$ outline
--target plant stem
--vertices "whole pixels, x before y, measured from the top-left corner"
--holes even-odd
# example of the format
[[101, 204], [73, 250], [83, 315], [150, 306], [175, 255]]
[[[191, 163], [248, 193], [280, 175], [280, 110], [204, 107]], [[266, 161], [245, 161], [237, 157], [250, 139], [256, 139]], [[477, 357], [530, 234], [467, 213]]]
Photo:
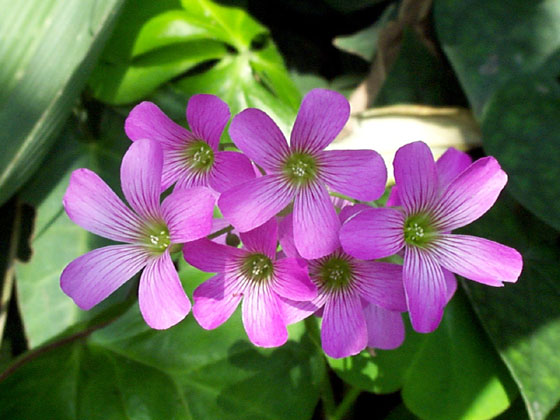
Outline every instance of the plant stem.
[[347, 413], [357, 399], [361, 392], [358, 388], [351, 387], [345, 395], [343, 399], [334, 412], [328, 419], [331, 420], [341, 420]]

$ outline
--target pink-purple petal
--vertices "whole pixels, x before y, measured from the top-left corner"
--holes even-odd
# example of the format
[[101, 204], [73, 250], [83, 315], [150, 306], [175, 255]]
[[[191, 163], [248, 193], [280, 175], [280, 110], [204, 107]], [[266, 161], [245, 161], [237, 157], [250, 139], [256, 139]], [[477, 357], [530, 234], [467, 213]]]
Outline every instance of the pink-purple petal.
[[324, 89], [313, 89], [304, 97], [291, 133], [290, 144], [291, 149], [295, 151], [313, 153], [322, 150], [328, 146], [340, 132], [348, 120], [350, 113], [350, 105], [344, 96], [337, 92]]
[[176, 189], [162, 202], [161, 209], [162, 216], [168, 227], [170, 238], [173, 243], [182, 243], [199, 239], [209, 234], [211, 230], [213, 221], [213, 210], [216, 199], [215, 195], [210, 189], [203, 187], [198, 187], [189, 189]]
[[368, 339], [367, 327], [360, 297], [355, 294], [342, 294], [329, 298], [324, 306], [323, 319], [321, 329], [321, 337], [323, 349], [328, 356], [335, 358], [339, 358], [351, 356], [359, 353], [366, 347]]
[[307, 301], [293, 301], [279, 296], [278, 302], [282, 311], [283, 315], [284, 322], [288, 325], [298, 322], [308, 317], [316, 312], [319, 308], [311, 302]]
[[63, 199], [63, 204], [66, 212], [72, 221], [88, 231], [112, 240], [126, 242], [134, 242], [140, 237], [142, 223], [138, 216], [131, 211], [101, 178], [96, 174], [88, 169], [77, 169], [72, 173], [69, 184]]
[[414, 214], [432, 208], [438, 195], [438, 179], [436, 167], [432, 154], [428, 146], [422, 142], [414, 142], [400, 148], [396, 153], [394, 160], [394, 174], [399, 193], [400, 200], [404, 208], [408, 214]]
[[291, 257], [300, 257], [294, 242], [293, 233], [293, 215], [294, 214], [290, 213], [282, 218], [281, 218], [278, 224], [278, 237], [282, 250], [286, 256]]
[[79, 257], [66, 266], [61, 275], [60, 282], [61, 288], [81, 309], [88, 310], [106, 298], [116, 290], [144, 267], [148, 260], [148, 254], [141, 247], [134, 245], [113, 245], [93, 250]]
[[364, 313], [366, 321], [368, 334], [368, 347], [389, 350], [397, 348], [403, 343], [405, 336], [405, 329], [401, 314], [398, 312], [388, 310], [373, 304], [364, 305]]
[[244, 327], [251, 342], [256, 345], [262, 347], [275, 347], [283, 345], [288, 340], [288, 334], [280, 305], [277, 296], [268, 286], [260, 284], [247, 291], [243, 299], [242, 306], [242, 318]]
[[378, 153], [372, 150], [331, 150], [319, 152], [318, 159], [321, 165], [320, 178], [333, 190], [347, 196], [358, 200], [369, 201], [379, 198], [384, 192], [387, 179], [387, 171], [384, 161]]
[[442, 270], [444, 277], [446, 285], [447, 297], [446, 302], [449, 303], [449, 302], [453, 296], [456, 291], [457, 287], [457, 280], [454, 274], [448, 270], [442, 267]]
[[434, 251], [441, 265], [452, 272], [472, 280], [491, 286], [503, 286], [503, 282], [516, 282], [521, 273], [523, 264], [522, 257], [520, 253], [514, 249], [496, 242], [482, 238], [466, 235], [444, 234], [434, 244]]
[[191, 97], [187, 106], [186, 115], [189, 126], [192, 132], [196, 138], [206, 141], [212, 149], [217, 150], [220, 140], [221, 135], [230, 118], [230, 112], [227, 104], [216, 96], [208, 94], [198, 94]]
[[243, 296], [243, 290], [240, 288], [241, 284], [234, 276], [222, 273], [220, 273], [206, 281], [196, 288], [193, 294], [194, 305], [193, 308], [193, 314], [198, 323], [205, 329], [213, 329], [221, 325], [228, 320], [235, 310]]
[[399, 197], [397, 184], [396, 186], [395, 184], [391, 189], [388, 200], [387, 201], [385, 205], [388, 207], [393, 207], [400, 206], [402, 205]]
[[209, 177], [209, 183], [212, 188], [220, 193], [226, 191], [234, 186], [255, 178], [255, 174], [253, 166], [247, 157], [239, 152], [229, 151], [223, 151], [215, 153], [215, 161]]
[[121, 184], [123, 192], [128, 202], [135, 211], [145, 219], [158, 219], [160, 215], [160, 206], [161, 180], [163, 164], [163, 152], [161, 147], [156, 141], [145, 139], [141, 139], [133, 142], [125, 154], [122, 161], [121, 168]]
[[245, 232], [253, 229], [268, 221], [287, 206], [294, 196], [294, 192], [293, 188], [289, 186], [284, 178], [279, 175], [267, 175], [235, 186], [226, 192], [222, 193], [218, 201], [218, 205], [223, 215], [235, 228], [241, 232]]
[[289, 154], [289, 148], [286, 139], [274, 121], [265, 113], [257, 109], [249, 108], [236, 115], [233, 119], [229, 129], [229, 133], [236, 146], [250, 159], [268, 171], [278, 171], [282, 163]]
[[151, 102], [142, 102], [133, 108], [125, 122], [125, 131], [128, 137], [134, 141], [142, 139], [150, 139], [162, 143], [162, 146], [171, 145], [184, 142], [185, 140], [193, 137], [191, 133], [183, 127], [177, 124], [164, 114], [158, 106]]
[[406, 300], [403, 285], [402, 270], [402, 266], [396, 264], [381, 262], [356, 261], [354, 270], [356, 278], [356, 287], [361, 297], [367, 301], [389, 310], [405, 312], [407, 308]]
[[313, 259], [322, 257], [330, 253], [339, 247], [340, 243], [338, 237], [338, 232], [340, 228], [340, 222], [330, 198], [327, 189], [322, 185], [318, 183], [311, 184], [298, 192], [294, 201], [293, 222], [294, 241], [299, 254], [306, 259]]
[[368, 210], [372, 208], [372, 207], [366, 204], [357, 203], [353, 205], [347, 205], [342, 208], [339, 213], [339, 218], [342, 224], [344, 223], [356, 215], [364, 210]]
[[317, 289], [315, 285], [309, 278], [307, 266], [305, 260], [298, 258], [284, 258], [276, 261], [274, 265], [274, 280], [271, 284], [272, 290], [280, 296], [295, 301], [309, 301], [313, 299], [317, 296]]
[[466, 153], [450, 147], [436, 162], [440, 190], [444, 190], [451, 182], [456, 177], [472, 163], [471, 157]]
[[487, 157], [478, 160], [471, 165], [450, 183], [442, 195], [437, 206], [434, 210], [434, 216], [439, 229], [443, 231], [449, 231], [466, 225], [477, 219], [489, 210], [495, 202], [507, 181], [507, 176], [494, 157]]
[[168, 329], [184, 319], [191, 309], [191, 304], [184, 291], [179, 278], [168, 251], [165, 251], [162, 255], [149, 261], [141, 276], [138, 295], [140, 310], [145, 321], [151, 328], [158, 329]]
[[411, 322], [413, 327], [417, 332], [426, 333], [434, 331], [438, 326], [442, 318], [445, 305], [447, 301], [447, 295], [445, 279], [441, 268], [436, 258], [426, 251], [413, 247], [407, 247], [405, 251], [403, 270], [403, 280]]
[[204, 238], [196, 241], [188, 242], [183, 245], [183, 255], [186, 261], [193, 266], [203, 271], [217, 273], [224, 272], [236, 266], [241, 258], [247, 254], [246, 251], [230, 246], [220, 244]]
[[387, 208], [372, 208], [363, 211], [352, 218], [342, 226], [340, 233], [340, 240], [344, 251], [353, 256], [365, 260], [385, 257], [396, 254], [404, 245], [404, 235], [403, 231], [404, 219], [404, 215], [399, 210]]
[[245, 249], [252, 253], [256, 253], [263, 254], [274, 260], [276, 255], [278, 231], [278, 225], [274, 217], [267, 222], [260, 226], [250, 231], [246, 232], [240, 234], [240, 238]]

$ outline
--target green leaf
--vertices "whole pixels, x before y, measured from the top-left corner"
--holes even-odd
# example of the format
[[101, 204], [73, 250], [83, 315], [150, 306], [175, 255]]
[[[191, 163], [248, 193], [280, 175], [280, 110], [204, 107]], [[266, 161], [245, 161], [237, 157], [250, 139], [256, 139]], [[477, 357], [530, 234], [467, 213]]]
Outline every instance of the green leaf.
[[113, 22], [121, 6], [122, 0], [86, 0], [78, 2], [67, 2], [38, 0], [21, 2], [0, 0], [0, 25], [3, 34], [0, 52], [0, 87], [0, 119], [2, 152], [0, 156], [0, 204], [6, 201], [31, 175], [41, 162], [71, 111], [77, 96], [81, 91], [108, 35]]
[[106, 56], [111, 57], [97, 68], [90, 82], [94, 96], [103, 101], [114, 104], [122, 104], [137, 101], [154, 91], [156, 87], [187, 72], [174, 86], [184, 94], [190, 96], [199, 93], [208, 93], [218, 95], [227, 102], [235, 113], [248, 106], [262, 106], [266, 112], [275, 111], [275, 116], [287, 122], [292, 120], [301, 100], [299, 92], [286, 71], [282, 58], [271, 41], [267, 30], [241, 9], [222, 6], [207, 0], [185, 0], [181, 2], [184, 10], [167, 10], [144, 21], [137, 33], [133, 34], [134, 41], [124, 57], [118, 58], [114, 52], [110, 52], [113, 44], [108, 45]]
[[[108, 244], [104, 240], [84, 230], [69, 219], [63, 209], [62, 199], [68, 184], [71, 171], [84, 166], [95, 171], [118, 192], [120, 192], [119, 171], [120, 161], [130, 143], [123, 131], [124, 118], [108, 111], [102, 114], [100, 130], [103, 134], [100, 140], [90, 139], [72, 119], [57, 140], [57, 147], [50, 152], [44, 164], [34, 178], [22, 189], [21, 200], [33, 206], [36, 213], [34, 231], [31, 245], [33, 253], [29, 261], [17, 263], [16, 269], [18, 300], [26, 336], [30, 347], [34, 347], [57, 335], [75, 322], [93, 316], [109, 302], [90, 312], [81, 311], [69, 297], [62, 292], [59, 285], [60, 274], [65, 266], [79, 256], [97, 247]], [[126, 294], [126, 287], [120, 292]]]
[[484, 147], [487, 153], [496, 156], [509, 176], [508, 191], [530, 211], [555, 228], [560, 231], [560, 202], [557, 195], [560, 190], [560, 112], [560, 87], [556, 79], [534, 74], [530, 76], [518, 77], [496, 92], [487, 107], [483, 120]]
[[457, 99], [463, 96], [453, 88], [457, 85], [453, 81], [450, 72], [441, 59], [428, 49], [415, 32], [409, 28], [405, 28], [399, 54], [379, 92], [374, 101], [374, 106], [381, 106], [407, 103], [440, 106], [446, 106], [458, 102]]
[[408, 329], [405, 343], [399, 349], [388, 351], [376, 350], [374, 355], [364, 352], [352, 358], [335, 360], [329, 358], [329, 363], [342, 379], [364, 390], [379, 393], [390, 393], [402, 388], [402, 398], [408, 409], [421, 418], [432, 420], [462, 420], [489, 419], [507, 409], [516, 393], [515, 387], [505, 367], [498, 357], [470, 309], [464, 296], [459, 290], [446, 308], [442, 323], [436, 331], [427, 335], [417, 334]]
[[206, 331], [197, 325], [192, 315], [176, 326], [166, 331], [149, 330], [141, 317], [137, 305], [114, 323], [87, 336], [64, 343], [60, 341], [50, 350], [40, 352], [0, 383], [0, 418], [13, 420], [56, 419], [88, 420], [93, 419], [127, 420], [132, 419], [195, 419], [300, 420], [311, 419], [319, 397], [318, 386], [325, 372], [322, 355], [305, 334], [301, 323], [290, 328], [290, 340], [283, 347], [275, 349], [258, 349], [248, 342], [237, 311], [227, 323], [213, 331]]
[[543, 420], [560, 401], [560, 358], [557, 351], [560, 338], [560, 288], [558, 282], [560, 275], [558, 240], [558, 233], [534, 217], [514, 202], [509, 195], [504, 195], [485, 216], [465, 230], [469, 233], [488, 238], [516, 248], [522, 253], [524, 260], [523, 272], [517, 283], [503, 288], [486, 287], [473, 282], [467, 282], [469, 296], [482, 323], [518, 385], [532, 420]]
[[435, 0], [434, 5], [434, 19], [439, 40], [461, 83], [476, 115], [480, 116], [487, 102], [496, 90], [515, 76], [534, 72], [544, 66], [548, 68], [549, 75], [555, 77], [560, 71], [560, 62], [553, 57], [560, 49], [560, 2], [553, 0], [530, 1], [520, 0], [490, 2], [486, 0]]
[[342, 50], [359, 56], [367, 61], [372, 61], [376, 53], [379, 35], [381, 31], [390, 19], [394, 19], [396, 12], [396, 3], [392, 3], [386, 7], [386, 8], [376, 22], [364, 29], [350, 35], [339, 36], [334, 39], [333, 44], [338, 48]]

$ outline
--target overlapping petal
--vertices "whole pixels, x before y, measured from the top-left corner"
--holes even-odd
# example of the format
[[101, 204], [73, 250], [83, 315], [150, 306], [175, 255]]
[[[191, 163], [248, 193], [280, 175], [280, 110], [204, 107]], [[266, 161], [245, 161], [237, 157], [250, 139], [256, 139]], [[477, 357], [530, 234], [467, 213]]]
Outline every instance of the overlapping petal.
[[444, 306], [447, 302], [447, 296], [446, 285], [443, 273], [438, 261], [428, 252], [415, 247], [407, 247], [405, 251], [403, 270], [403, 280], [411, 322], [414, 329], [419, 332], [426, 333], [434, 331], [439, 324], [443, 315]]
[[234, 186], [255, 178], [255, 174], [253, 166], [247, 157], [239, 152], [229, 151], [223, 151], [215, 153], [214, 165], [209, 175], [209, 185], [215, 190], [221, 193], [233, 187]]
[[399, 191], [399, 198], [407, 214], [414, 214], [432, 208], [438, 195], [438, 177], [435, 163], [431, 152], [428, 146], [422, 142], [414, 142], [400, 148], [396, 153], [394, 160], [394, 175]]
[[284, 258], [276, 261], [274, 265], [274, 281], [270, 284], [273, 291], [284, 298], [296, 301], [309, 301], [313, 299], [317, 296], [317, 288], [311, 281], [308, 274], [307, 265], [303, 259], [295, 258]]
[[193, 294], [194, 305], [193, 308], [193, 314], [198, 323], [205, 329], [213, 329], [221, 325], [230, 318], [237, 307], [243, 296], [243, 284], [234, 276], [229, 273], [220, 273], [206, 281], [196, 288]]
[[196, 241], [188, 242], [183, 245], [183, 254], [186, 261], [193, 266], [203, 271], [218, 273], [225, 272], [244, 256], [248, 253], [246, 251], [233, 247], [216, 243], [210, 240], [204, 238]]
[[449, 231], [466, 225], [477, 219], [489, 210], [495, 202], [507, 181], [507, 176], [494, 157], [487, 157], [478, 160], [471, 165], [450, 183], [442, 195], [437, 206], [434, 210], [434, 215], [438, 228], [444, 231]]
[[157, 219], [160, 217], [159, 210], [160, 205], [161, 181], [163, 162], [163, 152], [161, 147], [156, 141], [145, 139], [141, 139], [134, 142], [129, 148], [123, 158], [121, 166], [121, 186], [124, 194], [128, 202], [135, 211], [138, 214], [145, 219]]
[[368, 335], [368, 347], [376, 348], [386, 350], [394, 349], [398, 347], [403, 343], [405, 336], [405, 329], [401, 314], [398, 312], [388, 310], [373, 304], [364, 305], [364, 315], [366, 320]]
[[355, 266], [354, 271], [356, 279], [356, 287], [359, 291], [361, 297], [370, 302], [389, 310], [405, 312], [407, 308], [405, 295], [403, 287], [402, 266], [396, 264], [381, 262], [359, 261], [354, 261]]
[[280, 175], [268, 175], [235, 186], [221, 195], [218, 201], [218, 205], [224, 216], [233, 226], [241, 232], [245, 232], [254, 229], [269, 220], [288, 205], [294, 196], [294, 191]]
[[372, 208], [363, 211], [352, 218], [342, 226], [340, 233], [340, 240], [344, 251], [353, 256], [365, 260], [386, 257], [395, 254], [403, 248], [404, 244], [404, 236], [403, 232], [404, 216], [399, 210], [387, 208]]
[[124, 242], [135, 242], [140, 237], [142, 223], [139, 217], [131, 211], [99, 176], [90, 170], [82, 168], [74, 171], [71, 176], [69, 184], [63, 199], [63, 204], [66, 212], [72, 221], [88, 231], [112, 240]]
[[438, 174], [439, 190], [444, 190], [449, 185], [453, 179], [466, 169], [472, 162], [471, 157], [466, 153], [450, 147], [436, 162], [436, 166]]
[[189, 131], [172, 121], [158, 106], [151, 102], [142, 102], [133, 108], [129, 114], [125, 122], [125, 131], [128, 137], [134, 141], [142, 139], [150, 139], [160, 142], [164, 147], [178, 143], [182, 144], [187, 139], [192, 139], [193, 135]]
[[169, 251], [165, 251], [161, 256], [149, 260], [147, 265], [141, 276], [138, 293], [140, 310], [145, 321], [151, 328], [158, 329], [167, 329], [181, 321], [189, 312], [191, 308], [191, 304], [184, 291], [177, 273], [170, 256]]
[[440, 264], [450, 271], [472, 280], [492, 286], [502, 286], [504, 282], [516, 282], [521, 273], [523, 263], [521, 254], [513, 248], [482, 238], [467, 235], [447, 234], [441, 236], [435, 244], [434, 251]]
[[168, 227], [171, 240], [174, 243], [181, 243], [191, 241], [202, 238], [210, 233], [212, 227], [213, 217], [213, 210], [216, 199], [215, 195], [210, 189], [203, 187], [194, 188], [182, 190], [175, 189], [161, 204], [161, 214]]
[[233, 119], [229, 129], [229, 133], [233, 141], [239, 149], [245, 153], [248, 157], [266, 170], [275, 172], [279, 170], [281, 165], [289, 154], [289, 148], [286, 139], [274, 121], [265, 113], [257, 109], [249, 108], [236, 115]]
[[321, 337], [323, 349], [328, 356], [335, 358], [345, 357], [357, 354], [366, 347], [368, 339], [367, 327], [360, 297], [356, 294], [347, 294], [336, 299], [328, 299], [324, 307], [323, 318], [321, 330]]
[[274, 260], [276, 256], [278, 229], [276, 220], [273, 218], [257, 228], [247, 232], [239, 234], [245, 249], [252, 253], [256, 253], [263, 254]]
[[245, 329], [249, 338], [253, 344], [262, 347], [274, 347], [282, 345], [287, 341], [288, 337], [286, 326], [276, 294], [265, 285], [260, 284], [248, 290], [243, 299], [242, 306], [242, 318]]
[[186, 116], [190, 129], [196, 138], [206, 141], [213, 150], [217, 151], [221, 135], [230, 118], [229, 106], [222, 100], [215, 95], [205, 94], [198, 94], [191, 97], [187, 105]]
[[310, 184], [309, 186], [299, 191], [294, 201], [293, 220], [294, 241], [299, 254], [306, 259], [318, 258], [330, 253], [339, 247], [340, 243], [338, 237], [338, 233], [340, 226], [340, 221], [331, 202], [328, 192], [324, 186], [319, 184]]
[[350, 113], [350, 105], [344, 96], [337, 92], [324, 89], [312, 89], [304, 98], [302, 102], [291, 133], [290, 144], [291, 149], [295, 151], [315, 153], [327, 147], [340, 132], [348, 120]]
[[113, 245], [92, 250], [72, 261], [62, 272], [60, 282], [61, 288], [81, 309], [88, 310], [105, 299], [144, 267], [148, 261], [148, 253], [138, 245]]
[[383, 160], [379, 154], [372, 150], [334, 150], [330, 151], [323, 151], [317, 156], [321, 166], [320, 179], [335, 191], [355, 199], [366, 201], [374, 200], [380, 197], [384, 192], [387, 179], [387, 171]]
[[315, 304], [309, 301], [293, 301], [279, 296], [278, 300], [280, 307], [282, 311], [284, 322], [288, 325], [298, 322], [308, 317], [314, 313], [319, 309]]

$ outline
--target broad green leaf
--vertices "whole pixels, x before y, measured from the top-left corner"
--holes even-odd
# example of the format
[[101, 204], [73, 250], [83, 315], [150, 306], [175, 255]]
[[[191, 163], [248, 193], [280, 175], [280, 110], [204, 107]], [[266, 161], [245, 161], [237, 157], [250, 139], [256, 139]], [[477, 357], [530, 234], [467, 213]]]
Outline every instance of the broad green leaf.
[[507, 409], [516, 393], [514, 385], [505, 367], [498, 357], [470, 309], [462, 292], [458, 291], [446, 309], [442, 323], [436, 331], [426, 335], [418, 334], [408, 330], [406, 340], [402, 347], [391, 351], [375, 350], [373, 356], [366, 352], [351, 358], [335, 360], [329, 358], [329, 363], [342, 379], [364, 390], [379, 393], [390, 393], [402, 388], [402, 397], [405, 404], [413, 413], [423, 419], [436, 420], [462, 420], [489, 419]]
[[322, 355], [304, 333], [303, 324], [290, 326], [290, 340], [282, 347], [274, 349], [259, 349], [248, 342], [237, 311], [227, 323], [213, 331], [206, 331], [197, 325], [192, 315], [176, 326], [166, 331], [151, 330], [146, 326], [135, 305], [117, 321], [85, 338], [74, 340], [43, 353], [17, 370], [0, 383], [0, 418], [15, 420], [56, 419], [88, 420], [95, 419], [127, 420], [131, 419], [222, 420], [310, 420], [319, 397], [318, 386], [325, 372]]
[[558, 233], [531, 215], [512, 200], [510, 196], [504, 195], [486, 215], [467, 229], [468, 233], [488, 238], [516, 248], [522, 253], [524, 260], [523, 272], [517, 283], [503, 288], [485, 287], [474, 282], [467, 282], [469, 296], [484, 327], [518, 385], [532, 420], [543, 420], [560, 402], [560, 357], [558, 353], [558, 345], [560, 338], [560, 289], [558, 280], [560, 275], [558, 240]]
[[560, 202], [557, 197], [560, 190], [560, 87], [556, 79], [543, 76], [532, 75], [515, 78], [495, 93], [488, 105], [483, 120], [484, 147], [487, 153], [493, 155], [499, 160], [509, 177], [508, 189], [517, 200], [533, 213], [558, 230], [560, 230]]
[[124, 118], [106, 111], [102, 116], [100, 132], [104, 134], [101, 139], [88, 139], [87, 135], [71, 120], [57, 140], [56, 146], [52, 149], [36, 176], [22, 189], [21, 200], [35, 207], [36, 216], [33, 235], [31, 243], [32, 253], [30, 260], [16, 264], [18, 300], [26, 336], [30, 347], [34, 347], [57, 335], [74, 323], [92, 314], [80, 310], [60, 289], [59, 280], [63, 268], [75, 258], [101, 245], [106, 245], [105, 241], [76, 225], [67, 217], [62, 205], [62, 198], [68, 185], [70, 174], [74, 169], [85, 167], [95, 171], [118, 192], [120, 192], [119, 171], [120, 161], [130, 143], [123, 131]]
[[380, 32], [389, 20], [395, 17], [396, 9], [396, 3], [391, 3], [383, 12], [376, 22], [364, 29], [350, 35], [338, 36], [333, 40], [333, 44], [340, 49], [359, 56], [368, 61], [372, 61], [377, 50], [377, 45]]
[[[208, 40], [176, 45], [158, 49], [150, 53], [145, 54], [135, 60], [133, 66], [128, 63], [120, 64], [105, 63], [100, 65], [91, 77], [89, 82], [93, 96], [100, 99], [108, 99], [107, 102], [119, 104], [133, 102], [148, 95], [164, 82], [196, 66], [202, 62], [220, 58], [226, 53], [225, 45]], [[114, 101], [107, 98], [119, 98]]]
[[0, 0], [0, 25], [3, 34], [0, 49], [0, 111], [0, 142], [2, 149], [0, 156], [0, 204], [6, 201], [31, 175], [41, 162], [67, 118], [93, 67], [121, 6], [122, 0], [89, 0], [69, 2], [50, 0], [30, 0], [17, 2]]
[[434, 20], [439, 40], [457, 75], [476, 115], [480, 116], [487, 102], [495, 91], [514, 76], [533, 72], [544, 66], [548, 67], [549, 75], [555, 77], [560, 71], [560, 60], [553, 58], [560, 48], [560, 2], [553, 0], [527, 1], [523, 0], [499, 1], [477, 0], [435, 0], [434, 5]]
[[453, 79], [448, 68], [444, 64], [443, 60], [428, 49], [413, 30], [406, 28], [403, 34], [402, 44], [399, 54], [379, 92], [375, 98], [374, 105], [379, 106], [399, 104], [418, 104], [440, 106], [446, 106], [459, 103], [463, 96]]
[[[261, 105], [265, 111], [276, 111], [276, 116], [287, 122], [293, 118], [301, 100], [299, 92], [289, 77], [279, 53], [270, 40], [267, 29], [261, 25], [241, 9], [219, 5], [209, 0], [183, 0], [181, 9], [174, 9], [155, 14], [144, 22], [138, 32], [132, 35], [134, 41], [124, 58], [116, 59], [114, 51], [105, 54], [113, 58], [98, 66], [90, 83], [94, 96], [103, 101], [114, 104], [122, 104], [138, 101], [154, 91], [160, 84], [178, 77], [175, 87], [188, 96], [198, 93], [209, 93], [218, 95], [227, 102], [235, 113], [247, 106]], [[247, 96], [253, 97], [252, 101], [246, 101]], [[112, 48], [111, 42], [106, 51]], [[186, 72], [186, 77], [179, 77]]]

